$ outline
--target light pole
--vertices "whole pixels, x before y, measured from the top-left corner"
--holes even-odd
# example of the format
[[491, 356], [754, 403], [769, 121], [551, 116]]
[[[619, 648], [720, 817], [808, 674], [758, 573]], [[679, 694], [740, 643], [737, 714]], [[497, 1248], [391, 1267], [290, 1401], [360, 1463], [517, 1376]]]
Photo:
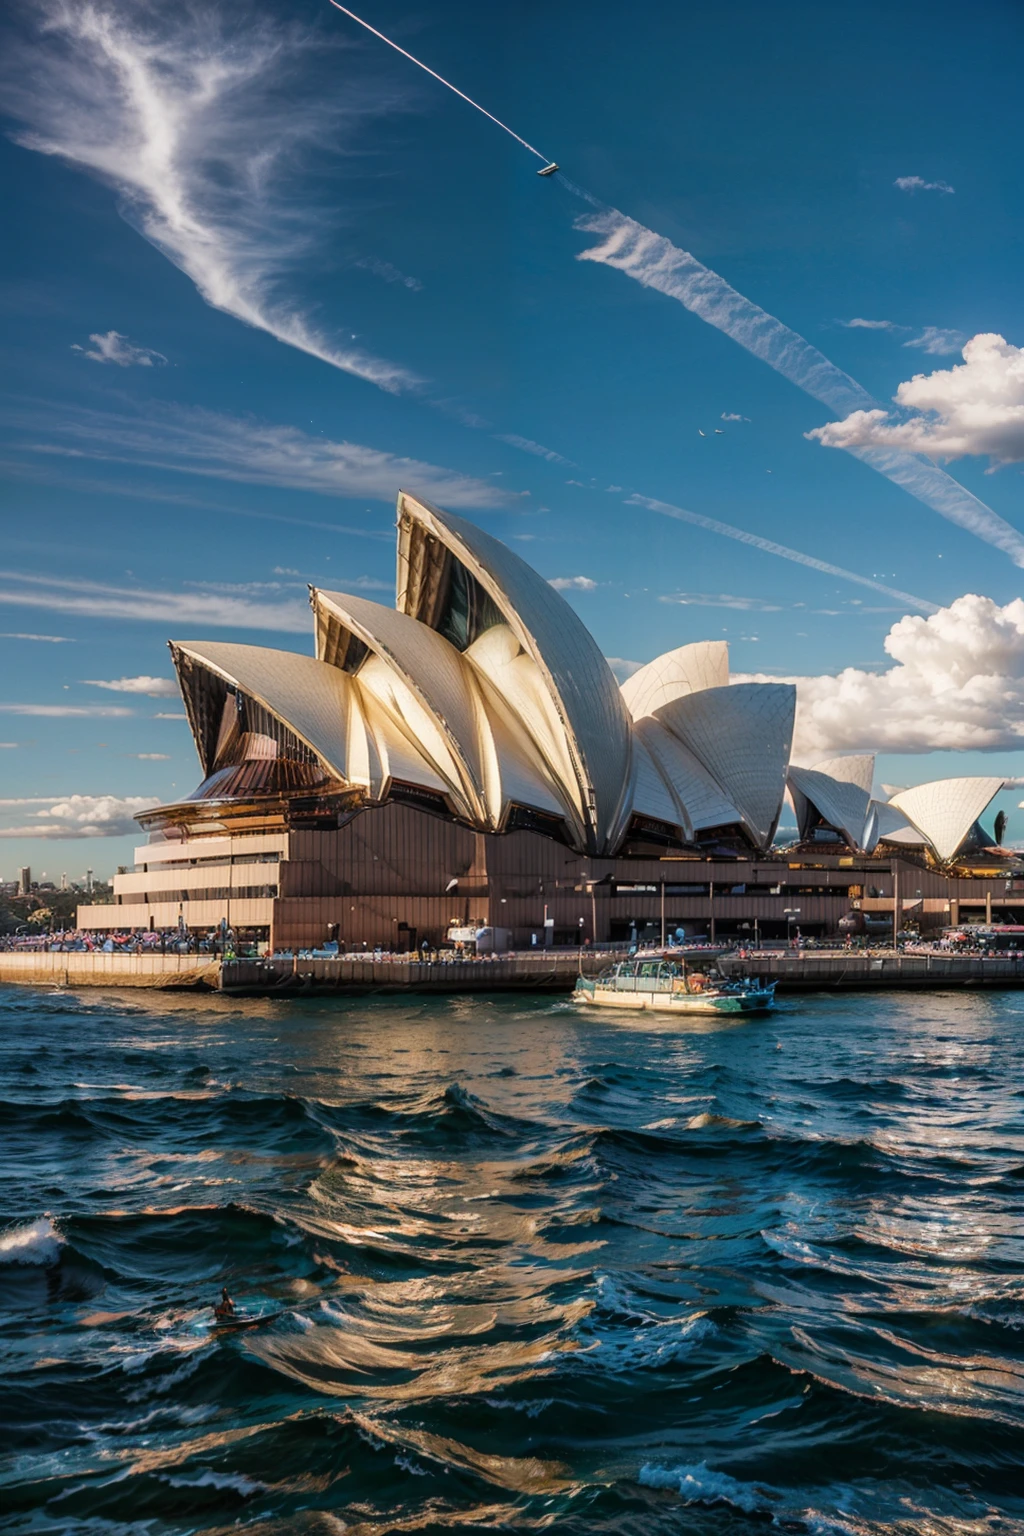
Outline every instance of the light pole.
[[787, 945], [791, 945], [792, 941], [791, 935], [793, 919], [800, 915], [801, 909], [797, 908], [784, 909], [784, 914], [787, 919]]

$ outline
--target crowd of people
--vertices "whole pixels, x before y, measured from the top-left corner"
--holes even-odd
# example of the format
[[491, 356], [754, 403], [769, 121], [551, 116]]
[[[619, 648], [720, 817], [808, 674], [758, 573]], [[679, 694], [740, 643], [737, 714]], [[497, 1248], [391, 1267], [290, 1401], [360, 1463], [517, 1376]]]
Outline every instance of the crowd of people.
[[0, 950], [22, 952], [96, 953], [182, 955], [187, 954], [220, 956], [227, 958], [256, 952], [256, 946], [238, 940], [232, 929], [225, 932], [217, 930], [201, 935], [173, 928], [164, 930], [136, 932], [115, 930], [105, 931], [71, 929], [59, 932], [38, 934], [24, 933], [0, 936]]

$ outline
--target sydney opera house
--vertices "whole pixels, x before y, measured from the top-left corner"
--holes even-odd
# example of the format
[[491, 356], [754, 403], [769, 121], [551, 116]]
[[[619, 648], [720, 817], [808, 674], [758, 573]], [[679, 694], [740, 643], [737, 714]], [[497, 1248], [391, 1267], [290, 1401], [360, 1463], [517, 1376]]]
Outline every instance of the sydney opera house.
[[[517, 945], [622, 939], [656, 926], [741, 934], [755, 924], [764, 935], [831, 931], [849, 910], [913, 916], [926, 927], [961, 921], [960, 907], [1003, 905], [1009, 882], [980, 820], [1002, 783], [998, 778], [957, 778], [877, 797], [871, 756], [842, 757], [807, 768], [790, 764], [797, 693], [788, 683], [731, 682], [725, 642], [690, 643], [659, 657], [619, 685], [593, 637], [555, 588], [496, 538], [406, 492], [398, 500], [397, 593], [393, 608], [340, 592], [310, 590], [316, 655], [223, 642], [175, 641], [171, 648], [203, 778], [189, 798], [139, 815], [148, 840], [115, 882], [119, 927], [210, 929], [222, 922], [280, 946], [303, 946], [334, 938], [347, 948], [405, 949], [441, 942], [451, 923], [503, 930]], [[780, 852], [775, 840], [787, 795], [797, 821], [796, 841]], [[110, 926], [111, 907], [82, 908], [83, 925]]]

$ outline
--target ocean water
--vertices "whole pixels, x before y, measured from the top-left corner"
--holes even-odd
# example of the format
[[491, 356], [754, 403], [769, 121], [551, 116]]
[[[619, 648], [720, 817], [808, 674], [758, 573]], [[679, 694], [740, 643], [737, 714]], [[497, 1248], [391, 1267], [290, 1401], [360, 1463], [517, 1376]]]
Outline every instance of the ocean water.
[[[606, 1013], [580, 1017], [560, 998], [253, 1000], [0, 989], [0, 1527], [17, 1532], [270, 1533], [549, 1531], [650, 1536], [671, 1532], [1004, 1533], [1024, 1530], [1024, 994], [794, 998], [766, 1020], [691, 1028]], [[216, 1336], [210, 1310], [221, 1285], [268, 1322], [249, 1331]]]

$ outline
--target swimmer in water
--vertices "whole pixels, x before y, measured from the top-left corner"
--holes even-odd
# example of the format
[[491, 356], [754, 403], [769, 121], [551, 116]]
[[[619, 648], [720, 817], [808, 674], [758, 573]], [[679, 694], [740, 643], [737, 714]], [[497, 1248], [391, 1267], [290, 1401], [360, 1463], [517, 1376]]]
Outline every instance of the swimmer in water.
[[219, 1322], [235, 1317], [235, 1305], [225, 1285], [222, 1289], [221, 1301], [214, 1308], [215, 1317]]

